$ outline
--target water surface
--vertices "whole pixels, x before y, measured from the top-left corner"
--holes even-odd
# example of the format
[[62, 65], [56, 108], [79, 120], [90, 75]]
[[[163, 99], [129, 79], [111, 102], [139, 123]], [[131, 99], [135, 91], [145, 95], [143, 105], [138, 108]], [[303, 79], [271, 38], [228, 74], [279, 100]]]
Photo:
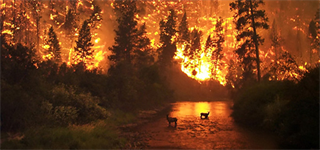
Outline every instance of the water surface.
[[[233, 103], [230, 101], [216, 101], [212, 102], [182, 102], [172, 103], [172, 110], [168, 112], [169, 116], [178, 118], [177, 126], [175, 127], [173, 122], [170, 127], [165, 115], [156, 119], [153, 121], [143, 125], [138, 132], [147, 134], [147, 142], [149, 146], [148, 148], [163, 148], [167, 149], [171, 148], [194, 149], [257, 149], [261, 148], [266, 149], [273, 149], [277, 148], [275, 141], [273, 136], [266, 133], [250, 129], [250, 127], [241, 127], [234, 123], [233, 119], [229, 116], [232, 112], [231, 108]], [[200, 119], [200, 113], [203, 112], [207, 113], [209, 110], [210, 112], [208, 119]]]

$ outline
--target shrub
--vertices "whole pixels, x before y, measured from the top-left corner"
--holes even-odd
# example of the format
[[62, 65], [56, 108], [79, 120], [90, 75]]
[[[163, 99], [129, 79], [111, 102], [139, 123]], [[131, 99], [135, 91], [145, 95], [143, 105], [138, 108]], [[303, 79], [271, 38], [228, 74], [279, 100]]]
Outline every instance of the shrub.
[[[60, 120], [60, 125], [61, 124], [68, 124], [71, 122], [70, 121], [74, 120], [78, 123], [88, 123], [95, 120], [99, 119], [103, 119], [107, 117], [107, 112], [104, 107], [99, 106], [99, 98], [93, 96], [89, 93], [77, 93], [75, 89], [73, 87], [69, 86], [69, 87], [62, 84], [57, 86], [56, 86], [51, 90], [50, 95], [50, 101], [53, 105], [54, 115], [56, 119]], [[62, 121], [68, 121], [66, 122], [61, 122]]]
[[237, 122], [240, 122], [248, 125], [255, 126], [261, 126], [263, 122], [266, 117], [265, 110], [267, 105], [271, 104], [269, 107], [273, 105], [272, 104], [276, 98], [282, 99], [286, 99], [287, 97], [286, 96], [289, 91], [288, 92], [288, 87], [294, 87], [294, 83], [289, 81], [279, 81], [275, 82], [273, 81], [271, 82], [264, 82], [252, 85], [253, 86], [242, 89], [238, 92], [236, 97], [234, 100], [233, 112], [232, 115]]

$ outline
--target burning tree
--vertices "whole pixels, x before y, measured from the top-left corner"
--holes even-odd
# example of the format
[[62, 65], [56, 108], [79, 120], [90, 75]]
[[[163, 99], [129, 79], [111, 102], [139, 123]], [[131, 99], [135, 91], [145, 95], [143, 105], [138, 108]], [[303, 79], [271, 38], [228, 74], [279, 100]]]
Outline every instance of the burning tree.
[[91, 24], [91, 28], [93, 29], [100, 28], [100, 25], [98, 24], [101, 20], [102, 22], [101, 13], [102, 11], [100, 7], [94, 3], [93, 4], [93, 12], [92, 12], [90, 17], [88, 21], [89, 24]]
[[291, 80], [296, 81], [300, 80], [302, 76], [305, 72], [305, 70], [301, 70], [298, 65], [294, 58], [292, 57], [290, 53], [286, 52], [285, 52], [279, 57], [277, 62], [273, 62], [270, 66], [270, 70], [268, 74], [269, 76], [269, 80]]
[[90, 61], [91, 60], [93, 59], [93, 54], [94, 50], [92, 50], [93, 43], [91, 41], [91, 36], [90, 27], [88, 26], [88, 22], [86, 19], [83, 23], [81, 30], [80, 29], [78, 40], [76, 41], [76, 45], [75, 49], [74, 47], [75, 55], [73, 58], [73, 63], [76, 64], [82, 62], [88, 66], [88, 65], [92, 65]]
[[52, 26], [49, 30], [48, 35], [48, 40], [46, 41], [47, 47], [48, 48], [46, 54], [48, 55], [46, 55], [48, 59], [52, 59], [54, 62], [59, 63], [61, 62], [61, 50], [59, 42], [57, 38], [57, 36], [55, 32], [54, 31], [53, 27]]
[[[234, 16], [235, 20], [236, 28], [239, 32], [237, 36], [237, 41], [243, 41], [243, 44], [235, 51], [238, 55], [238, 57], [242, 64], [243, 70], [243, 80], [254, 79], [254, 69], [257, 69], [257, 78], [260, 82], [260, 67], [259, 50], [258, 46], [263, 43], [264, 39], [258, 35], [256, 30], [259, 28], [268, 29], [268, 25], [267, 23], [268, 19], [265, 14], [265, 10], [258, 10], [259, 5], [265, 3], [261, 0], [247, 0], [245, 1], [241, 0], [237, 0], [237, 1], [230, 3], [231, 10], [236, 11]], [[256, 65], [253, 63], [256, 62]]]

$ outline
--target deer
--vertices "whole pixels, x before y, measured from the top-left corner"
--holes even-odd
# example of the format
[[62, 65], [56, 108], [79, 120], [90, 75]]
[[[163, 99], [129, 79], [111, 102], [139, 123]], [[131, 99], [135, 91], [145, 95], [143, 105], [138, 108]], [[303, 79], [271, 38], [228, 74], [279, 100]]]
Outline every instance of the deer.
[[200, 113], [200, 116], [201, 120], [203, 115], [205, 120], [206, 119], [207, 119], [209, 114], [210, 114], [209, 110], [208, 113]]
[[171, 123], [171, 122], [175, 122], [175, 126], [177, 126], [177, 118], [169, 117], [169, 114], [167, 114], [167, 120], [169, 124], [170, 127]]

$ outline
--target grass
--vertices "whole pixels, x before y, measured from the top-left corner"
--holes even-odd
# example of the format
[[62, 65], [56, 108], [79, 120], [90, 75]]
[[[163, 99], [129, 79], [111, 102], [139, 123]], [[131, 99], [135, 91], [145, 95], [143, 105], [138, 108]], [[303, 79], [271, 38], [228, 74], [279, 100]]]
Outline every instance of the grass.
[[121, 113], [122, 117], [115, 120], [111, 118], [106, 120], [96, 122], [84, 125], [71, 125], [67, 127], [58, 127], [50, 128], [46, 127], [42, 128], [37, 128], [29, 129], [23, 133], [24, 137], [21, 139], [13, 139], [4, 141], [1, 145], [1, 148], [6, 149], [112, 149], [116, 149], [123, 148], [127, 142], [125, 138], [120, 137], [120, 131], [115, 127], [119, 124], [127, 123], [131, 122], [134, 118], [132, 114]]

